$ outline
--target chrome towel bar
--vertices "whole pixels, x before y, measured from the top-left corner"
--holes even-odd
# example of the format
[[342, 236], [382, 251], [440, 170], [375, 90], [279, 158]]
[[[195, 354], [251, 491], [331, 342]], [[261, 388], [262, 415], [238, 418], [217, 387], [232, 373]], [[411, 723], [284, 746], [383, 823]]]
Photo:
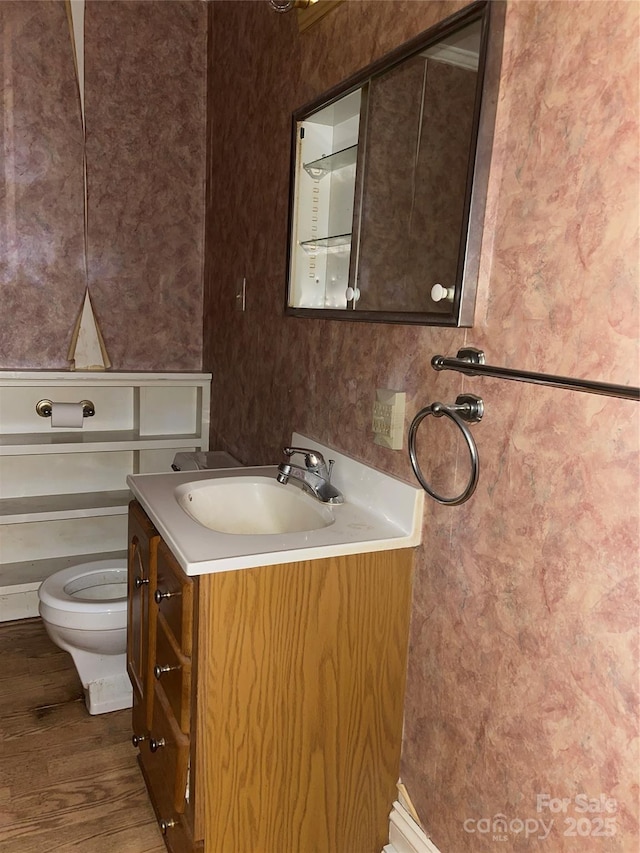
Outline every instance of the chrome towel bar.
[[547, 374], [497, 367], [485, 364], [484, 351], [471, 347], [466, 347], [458, 351], [456, 358], [448, 358], [441, 355], [434, 355], [431, 361], [432, 366], [436, 371], [449, 370], [455, 370], [469, 375], [488, 376], [494, 378], [519, 381], [548, 386], [614, 397], [631, 400], [640, 401], [640, 388], [572, 378]]

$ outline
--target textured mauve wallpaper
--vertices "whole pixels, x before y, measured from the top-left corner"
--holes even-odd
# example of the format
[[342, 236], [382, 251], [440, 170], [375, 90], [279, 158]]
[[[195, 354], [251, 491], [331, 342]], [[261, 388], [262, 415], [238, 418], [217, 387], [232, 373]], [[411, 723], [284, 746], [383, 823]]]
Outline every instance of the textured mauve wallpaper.
[[[213, 442], [249, 462], [273, 462], [294, 428], [409, 481], [413, 478], [406, 454], [374, 446], [369, 424], [376, 387], [406, 390], [409, 417], [432, 400], [452, 401], [462, 389], [484, 396], [486, 415], [473, 429], [481, 457], [481, 482], [472, 500], [452, 509], [427, 500], [423, 543], [416, 560], [402, 774], [425, 828], [444, 853], [487, 850], [635, 852], [638, 848], [638, 405], [634, 402], [432, 371], [429, 360], [435, 353], [454, 354], [465, 342], [485, 349], [489, 363], [638, 385], [638, 4], [623, 2], [509, 2], [475, 327], [468, 331], [284, 318], [291, 112], [359, 68], [464, 4], [453, 2], [345, 2], [302, 35], [293, 16], [272, 14], [265, 2], [214, 2], [210, 64], [210, 169], [205, 286], [205, 365], [213, 371]], [[429, 418], [420, 430], [421, 465], [438, 489], [452, 492], [467, 473], [466, 451], [446, 423]], [[578, 810], [582, 794], [616, 800], [609, 829]], [[506, 839], [497, 841], [481, 822], [501, 813], [507, 817]], [[234, 313], [234, 286], [247, 276], [247, 311]], [[568, 800], [565, 813], [551, 812], [537, 794]]]
[[[93, 305], [115, 370], [196, 370], [201, 368], [205, 117], [206, 7], [200, 2], [87, 0], [85, 18], [85, 102], [87, 135], [89, 284]], [[0, 175], [0, 368], [66, 368], [68, 346], [85, 287], [83, 248], [84, 221], [81, 117], [67, 17], [63, 0], [0, 2], [1, 61], [3, 72]]]
[[0, 2], [1, 61], [3, 73], [0, 172], [0, 367], [67, 367], [66, 356], [73, 324], [80, 308], [84, 285], [83, 259], [82, 138], [79, 107], [68, 27], [63, 3], [48, 2]]

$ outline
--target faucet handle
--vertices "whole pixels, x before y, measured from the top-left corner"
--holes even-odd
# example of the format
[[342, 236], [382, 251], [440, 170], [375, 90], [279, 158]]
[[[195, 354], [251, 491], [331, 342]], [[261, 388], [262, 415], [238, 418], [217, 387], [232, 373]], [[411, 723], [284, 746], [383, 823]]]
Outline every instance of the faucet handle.
[[321, 466], [326, 465], [323, 455], [319, 451], [315, 451], [308, 448], [290, 447], [284, 447], [283, 450], [284, 454], [289, 458], [297, 453], [304, 455], [306, 467], [311, 470], [317, 469]]

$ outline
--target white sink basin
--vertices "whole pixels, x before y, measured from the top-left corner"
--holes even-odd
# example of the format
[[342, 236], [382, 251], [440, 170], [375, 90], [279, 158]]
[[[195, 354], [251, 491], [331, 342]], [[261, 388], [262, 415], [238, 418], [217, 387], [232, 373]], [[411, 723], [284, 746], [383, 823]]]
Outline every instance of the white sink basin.
[[175, 489], [175, 497], [180, 507], [193, 519], [206, 528], [220, 533], [242, 535], [287, 534], [318, 530], [331, 525], [334, 521], [333, 512], [295, 486], [278, 484], [273, 477], [225, 477], [207, 481], [195, 481], [182, 484]]
[[268, 466], [128, 475], [127, 483], [187, 575], [193, 576], [371, 552], [412, 547], [421, 541], [424, 491], [419, 487], [405, 483], [295, 432], [290, 445], [319, 451], [328, 459], [335, 459], [332, 481], [345, 497], [344, 504], [329, 506], [304, 493], [293, 482], [283, 486], [276, 481], [278, 466]]

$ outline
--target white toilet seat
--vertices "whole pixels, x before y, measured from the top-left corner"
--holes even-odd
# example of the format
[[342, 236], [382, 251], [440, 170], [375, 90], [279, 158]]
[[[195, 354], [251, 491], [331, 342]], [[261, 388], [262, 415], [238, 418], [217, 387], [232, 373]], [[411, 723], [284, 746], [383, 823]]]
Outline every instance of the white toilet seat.
[[127, 604], [127, 590], [126, 586], [127, 572], [126, 560], [101, 560], [71, 566], [52, 575], [43, 582], [38, 593], [40, 602], [51, 608], [72, 613], [100, 614], [109, 613], [126, 612]]

